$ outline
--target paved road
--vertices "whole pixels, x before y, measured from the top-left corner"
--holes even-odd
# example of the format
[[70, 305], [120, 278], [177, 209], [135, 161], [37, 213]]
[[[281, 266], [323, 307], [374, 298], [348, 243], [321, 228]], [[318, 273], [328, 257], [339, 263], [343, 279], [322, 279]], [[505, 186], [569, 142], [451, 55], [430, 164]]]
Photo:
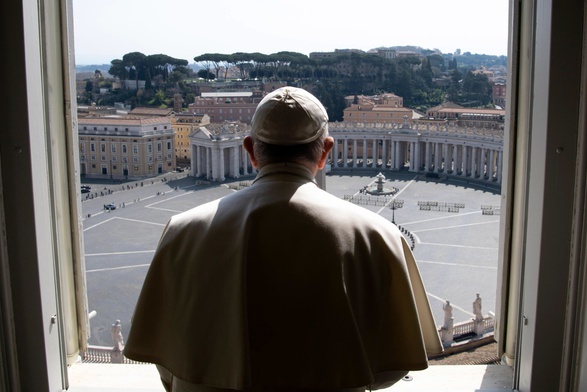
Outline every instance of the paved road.
[[[107, 182], [92, 185], [92, 194], [98, 193], [97, 197], [83, 201], [84, 231], [89, 309], [97, 311], [97, 316], [92, 319], [90, 344], [111, 346], [110, 326], [117, 319], [121, 320], [124, 334], [128, 330], [133, 310], [149, 264], [164, 226], [171, 216], [198, 205], [234, 192], [226, 184], [197, 184], [194, 178], [177, 174], [146, 181], [114, 184]], [[414, 252], [422, 274], [437, 323], [441, 324], [444, 316], [442, 305], [446, 299], [451, 301], [455, 323], [472, 318], [472, 305], [476, 293], [482, 294], [484, 315], [495, 310], [499, 224], [499, 215], [482, 215], [481, 205], [499, 206], [500, 196], [496, 192], [482, 187], [465, 187], [463, 183], [429, 181], [406, 173], [384, 173], [388, 179], [384, 186], [400, 190], [394, 197], [404, 201], [403, 207], [394, 211], [382, 205], [361, 205], [391, 220], [393, 213], [396, 223], [410, 231], [414, 239]], [[327, 190], [338, 197], [353, 196], [355, 201], [362, 195], [359, 190], [374, 183], [376, 172], [347, 175], [327, 175]], [[427, 211], [420, 210], [418, 203], [424, 201], [463, 205], [457, 212], [448, 212], [446, 206]], [[113, 203], [120, 207], [109, 212], [103, 210], [104, 203]], [[231, 184], [252, 180], [252, 177], [239, 179]]]

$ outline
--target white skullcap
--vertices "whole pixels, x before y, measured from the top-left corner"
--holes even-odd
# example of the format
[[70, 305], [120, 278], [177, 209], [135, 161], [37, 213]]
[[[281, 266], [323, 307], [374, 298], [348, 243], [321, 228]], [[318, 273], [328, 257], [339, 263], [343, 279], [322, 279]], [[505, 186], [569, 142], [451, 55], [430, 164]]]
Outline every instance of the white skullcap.
[[303, 89], [288, 86], [280, 88], [266, 95], [258, 105], [252, 119], [251, 127], [251, 136], [265, 143], [277, 145], [295, 145], [308, 143], [317, 139], [325, 133], [328, 134], [328, 116], [324, 107], [316, 97]]

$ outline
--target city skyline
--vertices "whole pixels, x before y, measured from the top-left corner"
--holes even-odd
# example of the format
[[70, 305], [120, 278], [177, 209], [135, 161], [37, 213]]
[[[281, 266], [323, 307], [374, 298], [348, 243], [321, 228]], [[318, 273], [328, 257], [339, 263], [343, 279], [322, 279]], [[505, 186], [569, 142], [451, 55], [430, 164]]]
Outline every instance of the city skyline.
[[171, 0], [163, 4], [154, 1], [128, 0], [121, 1], [105, 0], [96, 3], [85, 0], [74, 0], [74, 34], [77, 65], [105, 64], [130, 52], [138, 51], [147, 55], [161, 53], [193, 63], [193, 57], [206, 53], [258, 52], [268, 54], [283, 51], [299, 52], [307, 55], [311, 52], [329, 52], [338, 49], [358, 49], [367, 51], [373, 48], [410, 45], [452, 53], [456, 51], [493, 55], [507, 55], [508, 2], [504, 0], [493, 1], [490, 6], [479, 0], [452, 0], [439, 7], [435, 0], [417, 0], [394, 4], [380, 0], [373, 0], [362, 4], [363, 9], [357, 10], [356, 3], [345, 0], [337, 3], [335, 8], [332, 4], [299, 0], [294, 8], [284, 1], [259, 0], [250, 8], [250, 3], [227, 0], [216, 1], [213, 8], [203, 9], [186, 0]]

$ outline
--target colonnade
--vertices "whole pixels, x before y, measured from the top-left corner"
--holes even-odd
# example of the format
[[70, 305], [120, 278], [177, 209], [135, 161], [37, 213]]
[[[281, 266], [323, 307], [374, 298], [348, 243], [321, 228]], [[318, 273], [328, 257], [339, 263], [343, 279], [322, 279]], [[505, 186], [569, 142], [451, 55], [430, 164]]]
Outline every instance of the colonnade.
[[249, 175], [253, 174], [254, 170], [248, 158], [246, 151], [243, 146], [242, 139], [235, 139], [228, 141], [223, 140], [214, 142], [207, 141], [206, 143], [198, 144], [191, 143], [191, 157], [192, 155], [191, 168], [192, 172], [195, 177], [204, 177], [208, 180], [221, 182], [226, 180], [226, 177], [238, 178], [242, 175]]
[[361, 129], [354, 130], [346, 128], [342, 131], [335, 129], [330, 130], [330, 134], [336, 141], [329, 158], [332, 170], [345, 169], [378, 168], [384, 170], [406, 170], [412, 172], [432, 173], [471, 178], [501, 183], [503, 161], [502, 138], [471, 133], [465, 130], [448, 133], [436, 132], [412, 132], [404, 130], [385, 132], [375, 129]]
[[[502, 147], [503, 135], [501, 131], [453, 127], [441, 129], [411, 125], [396, 126], [392, 128], [377, 126], [367, 127], [359, 125], [355, 126], [348, 124], [329, 124], [330, 134], [336, 141], [329, 157], [332, 170], [356, 169], [403, 170], [422, 173], [433, 173], [500, 183], [502, 179], [503, 153]], [[212, 137], [208, 134], [193, 135], [191, 139], [192, 172], [195, 177], [203, 177], [212, 181], [225, 181], [227, 177], [237, 178], [241, 175], [252, 175], [255, 171], [243, 146], [243, 134], [239, 133], [232, 136]]]

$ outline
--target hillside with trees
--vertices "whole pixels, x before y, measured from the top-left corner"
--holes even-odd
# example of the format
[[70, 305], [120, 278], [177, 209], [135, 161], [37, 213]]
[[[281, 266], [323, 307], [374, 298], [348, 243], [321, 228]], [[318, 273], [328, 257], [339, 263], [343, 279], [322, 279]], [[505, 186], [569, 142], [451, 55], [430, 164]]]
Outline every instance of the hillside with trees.
[[[416, 47], [394, 47], [398, 50], [409, 51], [415, 54], [389, 59], [380, 56], [375, 52], [339, 51], [328, 57], [312, 59], [301, 53], [283, 51], [271, 54], [237, 52], [232, 54], [208, 53], [193, 57], [195, 65], [189, 65], [187, 60], [177, 59], [163, 54], [145, 55], [139, 52], [126, 53], [121, 59], [112, 60], [107, 73], [119, 83], [100, 77], [87, 80], [86, 93], [79, 98], [80, 103], [96, 102], [101, 105], [111, 105], [115, 102], [123, 102], [132, 106], [162, 106], [171, 105], [174, 94], [181, 94], [185, 105], [192, 102], [199, 86], [212, 84], [217, 88], [229, 80], [277, 81], [310, 89], [326, 104], [331, 120], [341, 120], [344, 107], [344, 97], [350, 95], [369, 95], [385, 92], [392, 92], [403, 97], [405, 106], [424, 111], [428, 108], [449, 100], [465, 106], [488, 106], [491, 101], [491, 85], [485, 72], [479, 72], [475, 70], [492, 67], [505, 71], [506, 56], [494, 56], [465, 53], [443, 54], [436, 50], [429, 50]], [[95, 94], [105, 88], [108, 92]]]

